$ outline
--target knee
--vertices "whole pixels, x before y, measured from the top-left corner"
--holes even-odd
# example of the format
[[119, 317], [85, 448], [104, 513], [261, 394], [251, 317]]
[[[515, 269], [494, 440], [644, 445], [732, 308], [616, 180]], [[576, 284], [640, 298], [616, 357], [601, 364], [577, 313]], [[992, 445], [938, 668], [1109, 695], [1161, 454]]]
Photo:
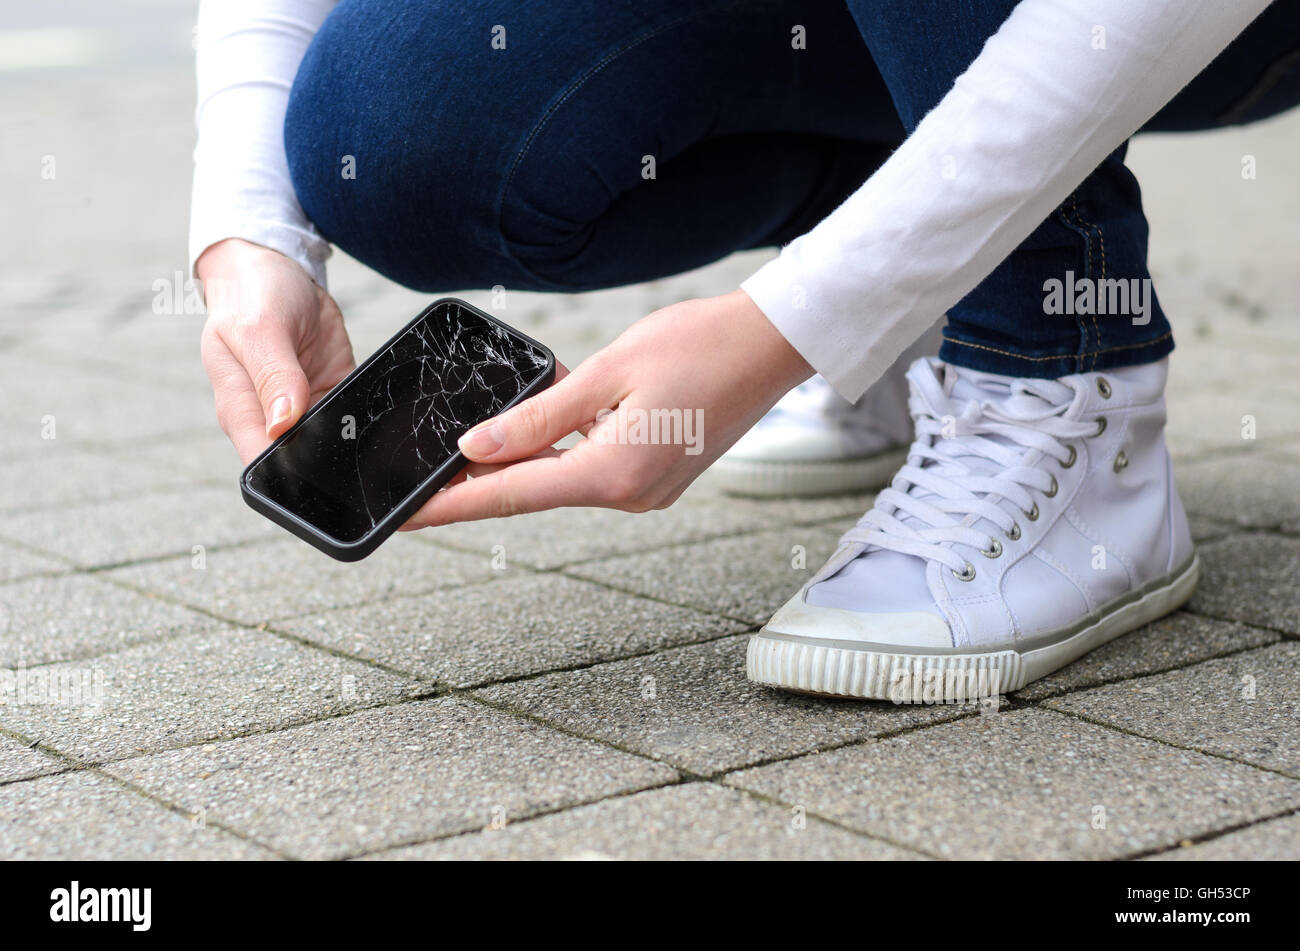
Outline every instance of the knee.
[[[366, 265], [409, 287], [434, 292], [502, 284], [524, 290], [585, 290], [576, 261], [612, 200], [607, 172], [592, 165], [591, 149], [574, 150], [574, 138], [601, 141], [592, 131], [594, 120], [576, 101], [557, 111], [550, 102], [569, 80], [573, 65], [560, 55], [548, 60], [540, 74], [531, 59], [495, 55], [487, 43], [466, 45], [460, 28], [448, 26], [444, 4], [377, 4], [343, 0], [325, 22], [304, 56], [292, 88], [283, 126], [289, 173], [300, 205], [324, 237]], [[483, 22], [496, 22], [491, 3], [481, 0]]]
[[494, 208], [500, 173], [476, 138], [480, 99], [463, 69], [430, 70], [430, 63], [446, 62], [437, 50], [410, 48], [424, 32], [408, 24], [394, 24], [367, 5], [340, 3], [308, 48], [293, 84], [284, 121], [284, 143], [290, 176], [301, 207], [325, 238], [365, 264], [408, 287], [432, 292], [509, 282], [500, 272], [501, 243]]

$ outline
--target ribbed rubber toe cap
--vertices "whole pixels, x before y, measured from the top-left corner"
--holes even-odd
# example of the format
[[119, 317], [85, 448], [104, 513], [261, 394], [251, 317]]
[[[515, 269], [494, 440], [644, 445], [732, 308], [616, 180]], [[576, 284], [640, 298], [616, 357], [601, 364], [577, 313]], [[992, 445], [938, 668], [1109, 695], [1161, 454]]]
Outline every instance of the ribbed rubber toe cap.
[[948, 623], [935, 613], [924, 611], [890, 612], [863, 612], [806, 603], [799, 592], [778, 610], [760, 633], [767, 635], [776, 635], [851, 649], [872, 649], [925, 652], [954, 647]]

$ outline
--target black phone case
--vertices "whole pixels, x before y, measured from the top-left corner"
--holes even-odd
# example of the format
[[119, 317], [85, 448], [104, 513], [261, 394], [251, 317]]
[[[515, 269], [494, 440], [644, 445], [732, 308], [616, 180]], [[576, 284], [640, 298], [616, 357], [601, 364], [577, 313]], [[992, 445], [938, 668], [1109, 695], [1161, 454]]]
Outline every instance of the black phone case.
[[502, 412], [551, 385], [555, 376], [555, 357], [548, 347], [470, 304], [457, 298], [444, 297], [430, 304], [312, 407], [300, 420], [247, 466], [241, 476], [240, 483], [243, 498], [253, 509], [331, 557], [344, 562], [358, 561], [369, 555], [413, 515], [440, 489], [465, 467], [468, 461], [458, 450], [406, 499], [362, 537], [353, 542], [342, 542], [326, 534], [253, 489], [249, 482], [251, 469], [316, 414], [324, 410], [336, 394], [348, 386], [353, 379], [437, 307], [449, 303], [457, 305], [498, 326], [514, 337], [541, 350], [547, 356], [547, 366], [541, 374], [503, 408]]

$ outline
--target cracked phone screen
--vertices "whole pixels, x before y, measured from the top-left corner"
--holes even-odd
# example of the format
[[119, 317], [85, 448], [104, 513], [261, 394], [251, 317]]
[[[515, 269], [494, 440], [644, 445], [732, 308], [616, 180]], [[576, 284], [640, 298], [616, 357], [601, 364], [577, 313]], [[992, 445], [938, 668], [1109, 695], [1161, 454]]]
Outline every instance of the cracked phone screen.
[[327, 396], [305, 422], [275, 446], [250, 474], [250, 487], [329, 536], [345, 544], [361, 539], [457, 453], [457, 439], [473, 426], [496, 414], [548, 369], [548, 353], [507, 329], [453, 303], [435, 306], [370, 361], [362, 371]]

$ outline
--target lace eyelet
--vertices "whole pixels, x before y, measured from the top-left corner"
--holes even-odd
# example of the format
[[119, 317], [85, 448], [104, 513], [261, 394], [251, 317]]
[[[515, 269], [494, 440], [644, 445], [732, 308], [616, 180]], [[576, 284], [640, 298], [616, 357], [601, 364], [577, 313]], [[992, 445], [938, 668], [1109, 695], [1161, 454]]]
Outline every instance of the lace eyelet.
[[1114, 472], [1118, 473], [1128, 465], [1128, 461], [1126, 453], [1122, 450], [1117, 455], [1114, 462], [1113, 469]]
[[1059, 485], [1054, 475], [1051, 478], [1051, 487], [1044, 493], [1046, 498], [1052, 498], [1056, 496], [1059, 489]]
[[982, 554], [991, 559], [997, 559], [1003, 552], [1003, 547], [999, 541], [995, 539], [991, 539], [991, 544], [988, 550], [982, 550]]
[[1026, 518], [1030, 521], [1036, 521], [1039, 516], [1039, 509], [1037, 503], [1035, 502], [1031, 510], [1024, 513]]
[[1010, 541], [1015, 541], [1020, 539], [1022, 534], [1021, 529], [1018, 523], [1013, 523], [1011, 531], [1005, 534]]
[[1069, 450], [1069, 456], [1067, 460], [1062, 462], [1058, 460], [1060, 466], [1064, 469], [1069, 469], [1074, 465], [1077, 459], [1077, 451], [1072, 445], [1067, 447]]
[[952, 571], [953, 576], [958, 580], [965, 582], [972, 581], [976, 575], [975, 567], [967, 561], [965, 568], [962, 572]]
[[1104, 377], [1098, 377], [1096, 381], [1098, 392], [1103, 398], [1108, 399], [1112, 394], [1111, 386]]
[[1107, 427], [1107, 421], [1105, 417], [1099, 417], [1097, 420], [1097, 429], [1092, 438], [1100, 437], [1105, 431]]

